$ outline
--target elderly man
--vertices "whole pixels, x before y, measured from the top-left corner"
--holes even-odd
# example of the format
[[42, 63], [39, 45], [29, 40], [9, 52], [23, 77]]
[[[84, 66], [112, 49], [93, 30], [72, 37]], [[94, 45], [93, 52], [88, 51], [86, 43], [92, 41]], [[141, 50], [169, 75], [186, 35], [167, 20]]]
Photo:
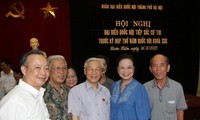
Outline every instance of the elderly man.
[[151, 120], [184, 120], [184, 109], [185, 111], [188, 107], [186, 102], [182, 85], [178, 82], [168, 77], [167, 73], [170, 71], [170, 65], [168, 57], [162, 54], [155, 54], [150, 60], [150, 64], [149, 68], [154, 77], [155, 78], [149, 81], [144, 84], [148, 92], [149, 98], [150, 98], [151, 114]]
[[70, 120], [70, 116], [68, 113], [67, 107], [68, 95], [69, 89], [66, 89], [65, 85], [64, 87], [64, 82], [67, 76], [68, 69], [67, 67], [67, 63], [64, 57], [60, 55], [53, 55], [48, 57], [48, 63], [50, 75], [48, 83], [46, 85], [46, 90], [44, 96], [45, 102], [47, 105], [48, 110], [50, 114], [50, 119], [53, 120]]
[[75, 86], [70, 90], [69, 94], [68, 109], [70, 114], [72, 114], [72, 120], [110, 120], [110, 94], [109, 89], [99, 83], [99, 80], [102, 74], [103, 70], [103, 63], [97, 58], [93, 57], [88, 59], [87, 59], [84, 64], [84, 73], [86, 77], [86, 81], [80, 84]]

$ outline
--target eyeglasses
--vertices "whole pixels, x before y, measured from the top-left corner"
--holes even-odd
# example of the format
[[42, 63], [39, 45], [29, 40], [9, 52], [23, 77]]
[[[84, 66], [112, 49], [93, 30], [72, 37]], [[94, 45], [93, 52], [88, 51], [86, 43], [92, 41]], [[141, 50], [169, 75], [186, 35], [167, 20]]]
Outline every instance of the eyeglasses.
[[102, 72], [102, 69], [98, 68], [97, 69], [87, 68], [89, 69], [85, 69], [89, 72]]
[[51, 70], [59, 71], [63, 70], [61, 71], [65, 71], [69, 68], [65, 67], [51, 67]]

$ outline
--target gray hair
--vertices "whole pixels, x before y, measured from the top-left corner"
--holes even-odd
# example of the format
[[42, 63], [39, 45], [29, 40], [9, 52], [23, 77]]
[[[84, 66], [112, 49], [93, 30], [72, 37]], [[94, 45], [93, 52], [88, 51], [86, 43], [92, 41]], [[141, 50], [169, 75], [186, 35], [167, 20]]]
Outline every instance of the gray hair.
[[92, 61], [98, 61], [100, 64], [102, 71], [104, 67], [104, 66], [100, 59], [95, 57], [90, 57], [92, 58], [88, 58], [85, 62], [84, 64], [84, 68], [85, 70], [88, 66], [88, 63]]
[[63, 60], [66, 65], [67, 65], [67, 63], [64, 56], [60, 55], [52, 55], [47, 58], [48, 66], [51, 67], [51, 61], [54, 60]]

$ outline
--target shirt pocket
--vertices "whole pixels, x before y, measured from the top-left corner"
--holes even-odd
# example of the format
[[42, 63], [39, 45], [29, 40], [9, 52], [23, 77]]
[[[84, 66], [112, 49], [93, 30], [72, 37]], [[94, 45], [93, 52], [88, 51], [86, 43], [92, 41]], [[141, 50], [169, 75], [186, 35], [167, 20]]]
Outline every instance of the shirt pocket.
[[176, 113], [176, 101], [174, 100], [168, 100], [167, 103], [167, 107], [166, 105], [167, 111], [167, 113], [172, 114]]
[[107, 115], [110, 114], [110, 104], [107, 102], [109, 102], [109, 98], [102, 98], [101, 105], [102, 103], [102, 112]]

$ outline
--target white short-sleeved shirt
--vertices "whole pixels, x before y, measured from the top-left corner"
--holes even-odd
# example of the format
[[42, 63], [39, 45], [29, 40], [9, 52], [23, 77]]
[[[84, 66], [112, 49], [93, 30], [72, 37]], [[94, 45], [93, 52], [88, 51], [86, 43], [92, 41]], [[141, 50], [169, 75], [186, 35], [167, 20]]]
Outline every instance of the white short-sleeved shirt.
[[109, 120], [110, 118], [110, 94], [109, 90], [105, 87], [98, 83], [98, 88], [97, 92], [94, 91], [91, 86], [89, 82], [86, 79], [86, 82], [80, 84], [72, 88], [69, 93], [68, 100], [68, 112], [73, 115], [81, 117], [80, 118], [80, 120]]
[[1, 83], [0, 85], [0, 100], [5, 96], [6, 92], [4, 87]]
[[11, 71], [9, 74], [5, 74], [2, 70], [1, 73], [0, 77], [1, 75], [0, 80], [0, 84], [4, 87], [5, 91], [5, 93], [8, 93], [13, 87], [14, 89], [15, 84], [16, 86], [16, 81], [13, 75], [14, 74], [12, 70]]
[[43, 96], [45, 89], [43, 88], [42, 87], [39, 91], [34, 88], [28, 84], [21, 80], [20, 80], [18, 85], [15, 86], [9, 93], [4, 96], [0, 102], [0, 120], [49, 120], [49, 115], [48, 111], [44, 102]]

